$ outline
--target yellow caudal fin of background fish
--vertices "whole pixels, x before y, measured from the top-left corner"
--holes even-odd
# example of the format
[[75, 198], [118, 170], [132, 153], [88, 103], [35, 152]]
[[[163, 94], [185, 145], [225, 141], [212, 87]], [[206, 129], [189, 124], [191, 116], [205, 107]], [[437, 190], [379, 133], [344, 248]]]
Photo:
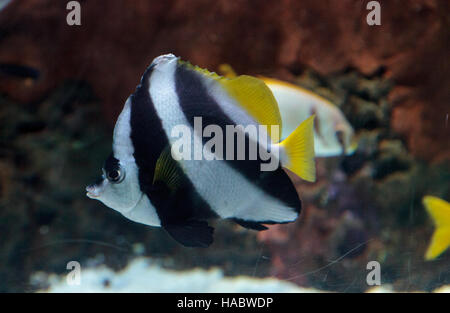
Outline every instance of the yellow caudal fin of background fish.
[[423, 199], [423, 203], [427, 211], [432, 218], [436, 228], [434, 232], [429, 246], [425, 255], [425, 260], [432, 260], [439, 256], [443, 252], [450, 246], [450, 204], [444, 200], [433, 196], [425, 196]]
[[282, 166], [290, 170], [303, 179], [310, 182], [314, 182], [316, 178], [315, 169], [314, 136], [314, 122], [315, 114], [304, 121], [284, 140], [279, 145], [284, 155], [282, 158]]
[[[261, 125], [266, 125], [268, 133], [274, 143], [280, 141], [281, 135], [282, 123], [278, 105], [271, 91], [262, 80], [251, 76], [242, 75], [231, 79], [224, 79], [220, 80], [220, 84], [224, 87], [228, 94], [236, 100], [241, 107]], [[278, 134], [271, 134], [271, 125], [276, 125], [280, 128]]]

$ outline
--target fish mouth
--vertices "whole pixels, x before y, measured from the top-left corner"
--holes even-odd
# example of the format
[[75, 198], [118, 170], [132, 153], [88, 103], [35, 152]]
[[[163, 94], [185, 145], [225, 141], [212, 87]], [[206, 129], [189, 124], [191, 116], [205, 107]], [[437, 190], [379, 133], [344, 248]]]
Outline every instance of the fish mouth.
[[86, 196], [92, 199], [99, 198], [99, 195], [96, 195], [90, 192], [88, 192], [87, 191]]
[[86, 192], [87, 190], [86, 196], [92, 199], [98, 199], [100, 196], [101, 195], [99, 191], [95, 186], [91, 185], [90, 185], [86, 187]]

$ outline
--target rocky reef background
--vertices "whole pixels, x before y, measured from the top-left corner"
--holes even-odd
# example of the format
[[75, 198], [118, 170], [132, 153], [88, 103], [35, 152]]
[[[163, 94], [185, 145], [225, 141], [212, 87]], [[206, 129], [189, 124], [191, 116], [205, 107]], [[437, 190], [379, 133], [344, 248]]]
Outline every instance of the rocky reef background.
[[[14, 0], [0, 12], [0, 262], [0, 291], [34, 291], [37, 287], [29, 279], [35, 271], [65, 273], [67, 261], [78, 260], [83, 266], [96, 263], [122, 269], [137, 254], [159, 259], [163, 267], [178, 269], [219, 266], [226, 275], [274, 276], [303, 286], [336, 291], [366, 291], [367, 262], [375, 260], [381, 263], [382, 283], [392, 284], [396, 290], [431, 290], [450, 283], [450, 253], [446, 252], [437, 261], [425, 262], [423, 258], [433, 227], [421, 204], [422, 195], [432, 194], [448, 200], [450, 196], [449, 92], [450, 78], [449, 46], [450, 38], [450, 2], [442, 0], [381, 1], [381, 26], [367, 26], [367, 1], [350, 0], [322, 1], [305, 0], [299, 1], [227, 1], [119, 1], [107, 2], [81, 1], [82, 26], [66, 25], [66, 3], [47, 0]], [[221, 63], [230, 63], [238, 73], [267, 75], [290, 81], [310, 89], [329, 99], [341, 108], [359, 136], [359, 148], [353, 156], [318, 159], [318, 180], [314, 185], [295, 180], [304, 204], [302, 216], [297, 223], [271, 227], [268, 231], [256, 233], [225, 222], [216, 223], [215, 243], [208, 249], [187, 249], [174, 242], [162, 231], [132, 222], [84, 195], [84, 186], [95, 178], [110, 149], [112, 128], [125, 100], [134, 89], [145, 68], [155, 56], [171, 52], [212, 71]], [[20, 77], [5, 70], [5, 64], [25, 66], [37, 70], [35, 77]]]

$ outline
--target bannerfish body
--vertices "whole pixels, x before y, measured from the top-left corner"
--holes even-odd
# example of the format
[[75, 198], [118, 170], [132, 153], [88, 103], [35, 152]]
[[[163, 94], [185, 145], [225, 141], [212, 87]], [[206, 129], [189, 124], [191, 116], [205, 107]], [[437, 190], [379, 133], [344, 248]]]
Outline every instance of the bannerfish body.
[[436, 258], [446, 250], [450, 245], [450, 203], [442, 199], [432, 196], [425, 196], [423, 199], [423, 204], [429, 214], [432, 218], [436, 228], [434, 232], [430, 243], [425, 255], [425, 260], [432, 260]]
[[[282, 134], [283, 134], [282, 140], [293, 132], [299, 124], [312, 115], [316, 115], [314, 129], [314, 135], [315, 153], [316, 157], [328, 157], [353, 154], [357, 147], [357, 142], [354, 136], [354, 130], [339, 108], [326, 99], [311, 91], [294, 84], [276, 79], [261, 76], [260, 79], [263, 80], [272, 92], [277, 102], [283, 124]], [[229, 78], [237, 76], [231, 66], [227, 64], [223, 64], [219, 66], [219, 72]]]
[[[186, 246], [208, 247], [213, 242], [213, 228], [207, 224], [211, 218], [229, 219], [249, 229], [262, 230], [267, 229], [263, 224], [289, 223], [296, 220], [301, 210], [301, 202], [294, 186], [283, 168], [288, 169], [308, 181], [315, 181], [313, 117], [303, 122], [286, 140], [279, 142], [280, 135], [276, 130], [282, 128], [278, 106], [271, 92], [261, 80], [250, 76], [244, 76], [228, 79], [189, 64], [169, 54], [155, 58], [142, 76], [140, 84], [127, 100], [114, 128], [112, 152], [104, 164], [102, 177], [94, 184], [87, 187], [87, 196], [102, 202], [131, 220], [148, 225], [162, 227], [177, 241]], [[258, 127], [258, 134], [245, 130]], [[244, 143], [245, 150], [242, 154], [239, 143]], [[236, 131], [227, 133], [230, 126]], [[252, 151], [263, 151], [255, 156]]]

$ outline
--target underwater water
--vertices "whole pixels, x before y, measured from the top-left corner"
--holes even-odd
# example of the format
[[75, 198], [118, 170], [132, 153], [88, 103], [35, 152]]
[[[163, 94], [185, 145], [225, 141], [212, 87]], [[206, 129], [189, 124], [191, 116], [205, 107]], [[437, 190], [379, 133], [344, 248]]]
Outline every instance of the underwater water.
[[[248, 12], [245, 5], [211, 4], [211, 18], [196, 12], [203, 2], [187, 6], [176, 0], [164, 5], [141, 1], [133, 6], [118, 1], [102, 11], [95, 4], [81, 3], [82, 25], [67, 26], [64, 6], [42, 15], [44, 1], [30, 1], [30, 7], [14, 0], [0, 11], [0, 265], [0, 292], [34, 292], [38, 291], [83, 292], [103, 291], [124, 292], [185, 292], [191, 288], [198, 292], [363, 292], [378, 286], [386, 291], [435, 291], [450, 285], [450, 249], [429, 260], [425, 258], [435, 227], [433, 219], [424, 206], [423, 197], [429, 194], [450, 201], [450, 172], [448, 131], [449, 94], [450, 68], [444, 51], [449, 39], [448, 24], [449, 5], [442, 1], [436, 6], [420, 0], [420, 9], [399, 8], [380, 0], [385, 18], [377, 31], [365, 25], [366, 7], [347, 1], [323, 11], [314, 1], [303, 1], [307, 14], [294, 4], [272, 7], [262, 4], [258, 14]], [[134, 222], [99, 202], [86, 197], [85, 187], [98, 177], [106, 157], [110, 154], [114, 124], [124, 104], [153, 58], [170, 52], [209, 70], [219, 72], [219, 64], [230, 64], [240, 74], [261, 75], [277, 78], [308, 90], [328, 101], [340, 111], [351, 126], [358, 144], [353, 153], [319, 157], [315, 158], [316, 182], [308, 182], [289, 172], [302, 203], [301, 216], [293, 223], [270, 225], [262, 232], [244, 228], [228, 220], [213, 220], [214, 241], [208, 248], [188, 248], [173, 240], [163, 229]], [[73, 260], [81, 266], [82, 284], [73, 286], [64, 283]], [[358, 31], [346, 34], [348, 19], [358, 20]], [[422, 34], [416, 23], [430, 25], [430, 33]], [[328, 21], [322, 31], [310, 19]], [[103, 20], [114, 19], [117, 26], [99, 22], [100, 11]], [[345, 49], [353, 40], [363, 42], [356, 47]], [[147, 286], [143, 277], [160, 284]], [[412, 44], [419, 35], [428, 40]], [[301, 15], [299, 26], [292, 21]], [[320, 123], [334, 123], [330, 117]], [[379, 265], [379, 275], [371, 276]]]

